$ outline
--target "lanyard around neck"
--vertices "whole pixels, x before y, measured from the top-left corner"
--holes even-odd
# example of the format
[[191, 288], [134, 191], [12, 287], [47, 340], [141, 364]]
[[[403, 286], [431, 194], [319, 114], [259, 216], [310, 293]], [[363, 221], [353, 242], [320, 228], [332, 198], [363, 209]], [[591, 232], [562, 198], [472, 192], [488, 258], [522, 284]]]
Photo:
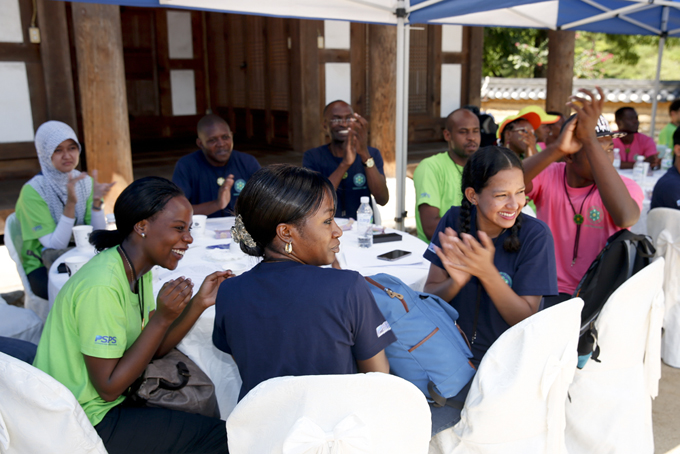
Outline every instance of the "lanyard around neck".
[[593, 192], [596, 188], [596, 184], [593, 184], [588, 192], [582, 201], [579, 211], [577, 213], [569, 195], [567, 185], [566, 167], [565, 165], [564, 176], [563, 180], [565, 193], [574, 214], [573, 219], [576, 225], [576, 233], [573, 252], [573, 257], [572, 261], [571, 266], [574, 266], [578, 253], [580, 238], [581, 227], [584, 221], [584, 218], [582, 214], [583, 208], [587, 199]]

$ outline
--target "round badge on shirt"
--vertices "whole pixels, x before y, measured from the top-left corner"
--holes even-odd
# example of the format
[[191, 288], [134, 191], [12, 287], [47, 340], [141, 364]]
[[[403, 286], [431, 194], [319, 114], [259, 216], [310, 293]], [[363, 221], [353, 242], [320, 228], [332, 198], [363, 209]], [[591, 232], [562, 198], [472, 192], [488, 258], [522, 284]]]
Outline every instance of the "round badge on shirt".
[[246, 183], [246, 181], [242, 179], [238, 179], [234, 184], [234, 186], [236, 190], [237, 193], [240, 193], [243, 189]]
[[358, 174], [355, 174], [353, 179], [355, 186], [359, 187], [364, 186], [366, 182], [366, 178], [364, 174], [360, 173], [356, 173]]
[[503, 279], [508, 286], [512, 287], [512, 278], [506, 273], [501, 271], [500, 274]]

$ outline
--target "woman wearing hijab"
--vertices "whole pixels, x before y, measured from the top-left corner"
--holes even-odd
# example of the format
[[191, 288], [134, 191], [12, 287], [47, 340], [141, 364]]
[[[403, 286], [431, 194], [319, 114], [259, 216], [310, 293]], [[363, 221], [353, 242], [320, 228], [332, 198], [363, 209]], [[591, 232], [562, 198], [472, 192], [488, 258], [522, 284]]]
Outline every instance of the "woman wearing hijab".
[[104, 229], [106, 225], [102, 204], [103, 199], [114, 183], [106, 184], [97, 182], [97, 172], [93, 171], [94, 179], [75, 169], [78, 165], [81, 148], [74, 131], [66, 124], [56, 121], [48, 121], [40, 126], [36, 132], [35, 143], [41, 171], [24, 185], [20, 193], [15, 209], [17, 218], [20, 223], [23, 242], [20, 252], [23, 266], [28, 278], [33, 293], [42, 298], [48, 299], [48, 271], [43, 261], [43, 252], [48, 249], [60, 250], [68, 247], [73, 225], [92, 225], [95, 230]]

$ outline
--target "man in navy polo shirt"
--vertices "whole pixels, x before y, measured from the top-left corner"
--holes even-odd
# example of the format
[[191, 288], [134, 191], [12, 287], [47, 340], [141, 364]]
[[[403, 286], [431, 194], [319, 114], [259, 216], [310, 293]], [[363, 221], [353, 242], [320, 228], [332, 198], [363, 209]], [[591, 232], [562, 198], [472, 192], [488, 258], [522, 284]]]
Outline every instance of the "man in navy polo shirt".
[[331, 139], [330, 143], [306, 151], [303, 158], [303, 166], [320, 173], [328, 178], [336, 189], [337, 193], [336, 217], [349, 218], [356, 218], [361, 196], [373, 196], [378, 204], [383, 206], [390, 200], [383, 169], [383, 160], [379, 150], [368, 146], [367, 142], [368, 124], [364, 118], [353, 112], [352, 107], [343, 101], [333, 101], [326, 106], [323, 114], [325, 131]]
[[198, 122], [197, 129], [198, 136], [196, 143], [200, 150], [183, 157], [177, 162], [172, 179], [184, 192], [194, 209], [194, 214], [202, 214], [211, 217], [221, 217], [233, 215], [236, 199], [252, 174], [261, 168], [256, 159], [250, 155], [233, 150], [233, 137], [229, 125], [221, 118], [212, 114], [204, 117]]
[[677, 128], [673, 136], [673, 164], [668, 170], [657, 182], [653, 190], [651, 201], [651, 209], [660, 207], [680, 209], [680, 128]]

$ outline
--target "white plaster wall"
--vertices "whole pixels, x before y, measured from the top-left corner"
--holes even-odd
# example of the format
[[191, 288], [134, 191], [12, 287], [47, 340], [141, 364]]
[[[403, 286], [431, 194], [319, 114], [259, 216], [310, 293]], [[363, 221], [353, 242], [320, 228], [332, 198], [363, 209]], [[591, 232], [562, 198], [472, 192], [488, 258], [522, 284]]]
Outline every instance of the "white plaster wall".
[[193, 42], [191, 16], [190, 12], [180, 11], [173, 11], [167, 10], [169, 59], [193, 59]]
[[171, 70], [170, 73], [171, 88], [172, 108], [174, 116], [187, 115], [196, 115], [197, 111], [196, 106], [195, 83], [194, 74], [194, 70]]
[[459, 64], [442, 64], [441, 79], [441, 106], [440, 115], [442, 118], [448, 116], [452, 111], [461, 107], [461, 82], [462, 66]]
[[462, 52], [462, 31], [463, 27], [459, 25], [442, 25], [442, 52]]
[[324, 30], [325, 48], [330, 49], [350, 49], [350, 22], [344, 21], [324, 20]]
[[351, 105], [351, 63], [326, 63], [325, 66], [325, 105], [336, 100], [342, 100]]
[[13, 43], [23, 43], [23, 37], [20, 13], [18, 0], [0, 0], [0, 42]]
[[34, 131], [28, 81], [25, 62], [0, 62], [0, 143], [26, 142], [34, 140]]

